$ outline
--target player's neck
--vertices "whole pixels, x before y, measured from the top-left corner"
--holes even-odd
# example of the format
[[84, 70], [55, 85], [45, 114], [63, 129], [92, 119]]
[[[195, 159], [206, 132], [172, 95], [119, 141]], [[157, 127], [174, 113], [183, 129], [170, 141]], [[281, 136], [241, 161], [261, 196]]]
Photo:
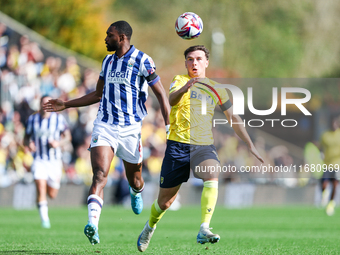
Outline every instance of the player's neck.
[[118, 58], [120, 58], [124, 56], [130, 49], [132, 46], [129, 44], [123, 44], [121, 48], [117, 49], [116, 53], [115, 53]]
[[192, 78], [200, 78], [203, 79], [207, 77], [204, 75], [196, 75], [198, 76], [188, 74], [189, 77]]

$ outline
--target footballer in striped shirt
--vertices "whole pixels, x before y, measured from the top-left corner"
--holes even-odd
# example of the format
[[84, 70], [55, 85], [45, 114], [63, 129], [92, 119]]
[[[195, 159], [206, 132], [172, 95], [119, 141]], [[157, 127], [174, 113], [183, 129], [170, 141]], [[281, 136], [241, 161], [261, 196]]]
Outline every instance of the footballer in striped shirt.
[[167, 130], [169, 126], [169, 117], [170, 109], [169, 102], [159, 76], [156, 73], [156, 67], [151, 57], [131, 45], [132, 27], [125, 21], [117, 21], [109, 26], [106, 33], [105, 43], [108, 51], [114, 53], [106, 56], [103, 61], [101, 70], [95, 91], [82, 97], [65, 102], [61, 100], [51, 100], [43, 107], [47, 111], [60, 111], [70, 107], [76, 107], [85, 106], [100, 102], [97, 117], [94, 123], [90, 148], [93, 173], [93, 181], [89, 192], [88, 203], [88, 212], [89, 220], [83, 231], [92, 245], [99, 243], [98, 224], [103, 202], [103, 189], [107, 181], [111, 161], [115, 155], [123, 160], [127, 178], [130, 186], [131, 204], [134, 214], [140, 214], [143, 208], [143, 202], [141, 194], [144, 188], [144, 181], [142, 177], [142, 165], [143, 153], [141, 141], [141, 130], [142, 120], [147, 114], [145, 103], [148, 96], [149, 86], [158, 100]]

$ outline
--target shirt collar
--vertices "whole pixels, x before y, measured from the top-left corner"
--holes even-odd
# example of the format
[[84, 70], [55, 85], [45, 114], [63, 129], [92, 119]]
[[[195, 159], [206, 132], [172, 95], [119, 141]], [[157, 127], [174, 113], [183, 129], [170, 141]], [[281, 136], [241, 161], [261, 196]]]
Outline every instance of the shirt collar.
[[[135, 50], [135, 49], [134, 45], [131, 45], [130, 50], [129, 48], [128, 52], [125, 53], [121, 58], [129, 57]], [[114, 55], [114, 59], [117, 60], [119, 59], [117, 55], [116, 56], [116, 52]]]

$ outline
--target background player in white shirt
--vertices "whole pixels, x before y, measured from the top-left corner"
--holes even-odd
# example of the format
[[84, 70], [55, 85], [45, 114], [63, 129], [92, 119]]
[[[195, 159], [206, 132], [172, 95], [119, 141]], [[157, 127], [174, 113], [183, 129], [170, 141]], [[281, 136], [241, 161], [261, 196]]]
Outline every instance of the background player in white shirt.
[[33, 153], [34, 160], [31, 168], [34, 178], [37, 190], [37, 201], [43, 228], [50, 228], [50, 221], [48, 215], [47, 195], [53, 199], [57, 196], [60, 186], [60, 181], [62, 173], [62, 163], [61, 159], [62, 155], [61, 150], [61, 146], [71, 141], [71, 134], [64, 118], [61, 114], [46, 112], [42, 109], [42, 105], [49, 101], [52, 97], [43, 96], [40, 102], [40, 110], [29, 117], [26, 126], [24, 141], [24, 145]]
[[102, 64], [102, 69], [95, 91], [80, 98], [64, 102], [60, 100], [51, 100], [43, 107], [47, 111], [60, 111], [70, 107], [76, 107], [85, 106], [100, 102], [97, 118], [94, 123], [91, 144], [91, 159], [93, 171], [93, 181], [89, 192], [88, 205], [89, 222], [83, 231], [93, 245], [99, 243], [98, 224], [103, 201], [103, 189], [107, 181], [107, 177], [112, 159], [116, 155], [123, 160], [130, 187], [131, 203], [134, 213], [140, 214], [143, 207], [143, 202], [140, 194], [144, 187], [144, 181], [141, 175], [142, 167], [141, 122], [147, 113], [145, 104], [149, 85], [158, 99], [165, 123], [168, 129], [170, 108], [166, 94], [159, 77], [155, 72], [155, 65], [150, 57], [130, 44], [132, 29], [126, 21], [117, 21], [108, 28], [105, 40], [107, 50], [116, 52], [105, 57]]

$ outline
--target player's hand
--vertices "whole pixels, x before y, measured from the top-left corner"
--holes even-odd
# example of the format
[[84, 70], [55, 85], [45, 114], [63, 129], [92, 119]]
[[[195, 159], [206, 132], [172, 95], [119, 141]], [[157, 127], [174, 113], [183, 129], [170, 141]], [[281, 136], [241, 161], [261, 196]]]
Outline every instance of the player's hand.
[[54, 112], [61, 111], [65, 109], [66, 109], [66, 107], [63, 100], [58, 99], [52, 99], [43, 105], [43, 110], [47, 112]]
[[264, 163], [264, 160], [263, 159], [255, 147], [254, 146], [250, 148], [250, 152], [262, 163]]
[[58, 147], [60, 143], [59, 142], [55, 140], [52, 140], [48, 142], [51, 147], [53, 148], [57, 148]]
[[189, 80], [184, 87], [186, 93], [199, 79], [200, 78], [198, 78], [193, 78]]

